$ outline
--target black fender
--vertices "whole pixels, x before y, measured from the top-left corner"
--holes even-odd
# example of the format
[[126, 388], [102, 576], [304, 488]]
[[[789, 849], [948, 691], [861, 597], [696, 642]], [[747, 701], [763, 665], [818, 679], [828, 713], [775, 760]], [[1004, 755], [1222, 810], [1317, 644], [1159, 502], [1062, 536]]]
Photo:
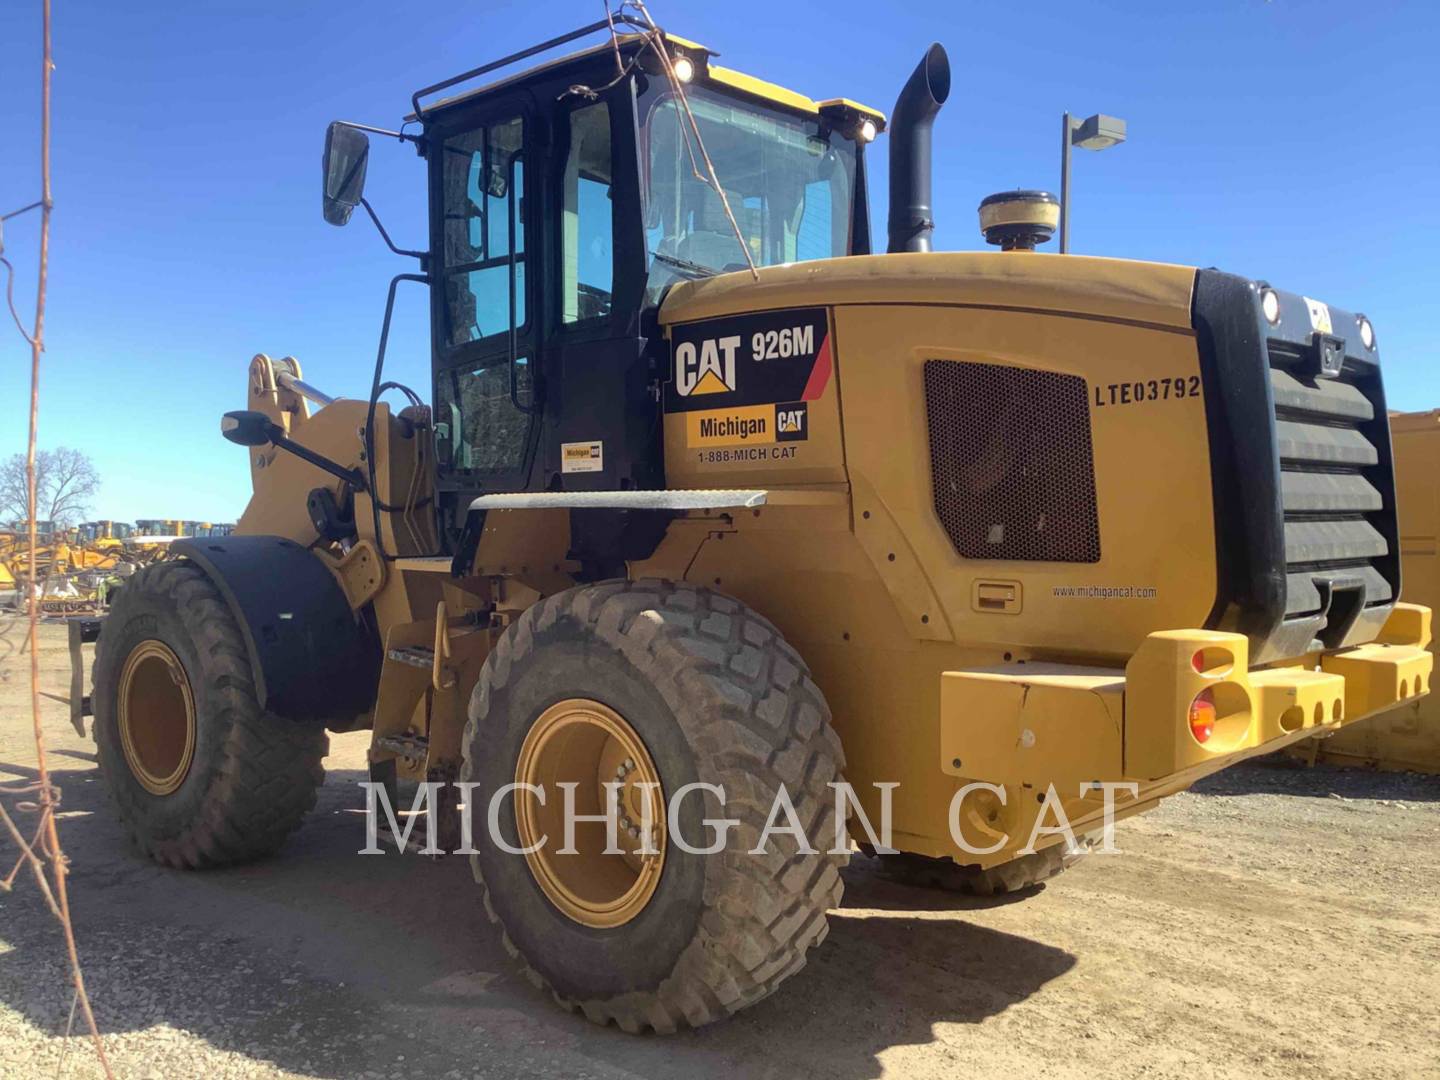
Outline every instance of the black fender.
[[294, 722], [348, 726], [356, 715], [372, 709], [380, 677], [381, 649], [375, 632], [351, 607], [340, 585], [318, 555], [287, 538], [261, 535], [232, 535], [224, 538], [179, 539], [170, 545], [171, 554], [187, 558], [204, 571], [223, 596], [240, 627], [249, 652], [260, 705], [270, 711]]

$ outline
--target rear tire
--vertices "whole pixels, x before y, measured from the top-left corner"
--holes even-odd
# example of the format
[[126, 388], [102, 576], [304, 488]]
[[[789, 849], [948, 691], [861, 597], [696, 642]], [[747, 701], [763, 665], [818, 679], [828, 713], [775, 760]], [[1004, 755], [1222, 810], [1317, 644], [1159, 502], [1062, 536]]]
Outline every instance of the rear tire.
[[[695, 790], [681, 802], [677, 823], [692, 848], [714, 841], [702, 818], [735, 818], [723, 851], [709, 856], [685, 852], [666, 833], [658, 880], [638, 907], [617, 896], [609, 911], [623, 910], [625, 919], [578, 914], [531, 858], [503, 852], [477, 829], [472, 866], [489, 917], [501, 927], [505, 946], [533, 983], [595, 1022], [666, 1033], [719, 1020], [765, 997], [805, 963], [806, 953], [827, 934], [826, 910], [839, 902], [844, 854], [829, 854], [836, 845], [833, 781], [839, 781], [844, 758], [824, 700], [801, 659], [769, 622], [732, 599], [684, 584], [620, 581], [568, 590], [530, 608], [503, 633], [485, 663], [470, 706], [462, 779], [478, 783], [473, 810], [478, 822], [501, 787], [517, 781], [534, 757], [533, 745], [560, 708], [603, 716], [618, 740], [639, 737], [644, 765], [658, 773], [665, 804], [683, 785], [701, 782], [724, 787], [725, 805]], [[787, 836], [771, 836], [765, 855], [751, 855], [782, 784], [792, 799], [812, 853]], [[512, 846], [520, 847], [514, 796], [499, 802], [499, 833]]]
[[880, 876], [901, 884], [983, 897], [1009, 894], [1029, 889], [1054, 877], [1083, 857], [1088, 851], [1090, 837], [1081, 837], [1081, 850], [1069, 852], [1065, 843], [1057, 844], [985, 869], [975, 865], [960, 865], [947, 858], [932, 858], [908, 853], [878, 854]]
[[99, 639], [94, 672], [95, 735], [100, 765], [121, 820], [139, 849], [159, 863], [179, 868], [200, 868], [250, 860], [275, 850], [313, 806], [324, 777], [322, 762], [329, 745], [325, 731], [296, 725], [266, 712], [259, 706], [247, 650], [231, 610], [204, 573], [187, 560], [160, 563], [137, 572], [114, 600]]

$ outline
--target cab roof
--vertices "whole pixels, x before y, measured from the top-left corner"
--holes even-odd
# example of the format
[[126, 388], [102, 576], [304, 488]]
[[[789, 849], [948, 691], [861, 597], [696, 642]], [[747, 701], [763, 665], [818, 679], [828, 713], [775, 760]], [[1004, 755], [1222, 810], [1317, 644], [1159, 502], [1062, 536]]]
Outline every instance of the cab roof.
[[[821, 111], [842, 108], [872, 119], [883, 129], [886, 117], [881, 111], [845, 98], [813, 99], [787, 88], [711, 62], [718, 53], [703, 44], [666, 32], [663, 36], [673, 55], [690, 57], [697, 64], [696, 82], [718, 84], [780, 107], [808, 115], [819, 115]], [[645, 35], [638, 33], [616, 34], [614, 43], [608, 40], [470, 89], [424, 106], [406, 117], [409, 122], [432, 116], [503, 89], [519, 86], [543, 76], [557, 75], [567, 69], [590, 66], [597, 56], [611, 53], [617, 46], [624, 54], [632, 54], [644, 45]], [[416, 101], [428, 91], [419, 91], [415, 96]]]

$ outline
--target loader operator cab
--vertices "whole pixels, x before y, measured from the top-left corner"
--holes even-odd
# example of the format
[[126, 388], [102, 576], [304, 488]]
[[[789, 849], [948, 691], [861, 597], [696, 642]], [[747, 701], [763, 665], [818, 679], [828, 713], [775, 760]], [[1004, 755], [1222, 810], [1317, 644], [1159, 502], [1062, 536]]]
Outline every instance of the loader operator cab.
[[[666, 366], [663, 341], [656, 341], [656, 311], [671, 284], [718, 274], [871, 251], [864, 179], [864, 148], [885, 124], [880, 113], [840, 100], [820, 103], [715, 65], [704, 46], [667, 36], [671, 71], [644, 34], [631, 34], [511, 78], [429, 104], [421, 100], [477, 74], [469, 73], [415, 94], [418, 135], [406, 134], [429, 164], [430, 244], [424, 262], [430, 286], [438, 500], [443, 528], [455, 534], [474, 495], [489, 491], [596, 491], [665, 487], [659, 401]], [[366, 136], [355, 126], [334, 124], [326, 140], [326, 219], [342, 225], [361, 198]], [[709, 181], [707, 155], [720, 184]]]

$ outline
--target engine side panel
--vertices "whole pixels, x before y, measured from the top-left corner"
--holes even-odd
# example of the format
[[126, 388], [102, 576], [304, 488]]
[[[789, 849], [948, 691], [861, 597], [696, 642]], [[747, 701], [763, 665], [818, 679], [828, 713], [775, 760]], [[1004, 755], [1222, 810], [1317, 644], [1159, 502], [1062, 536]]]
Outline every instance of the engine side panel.
[[[1195, 339], [1189, 332], [1065, 315], [962, 307], [850, 306], [835, 310], [846, 460], [854, 492], [857, 535], [892, 521], [934, 592], [939, 610], [922, 613], [909, 629], [916, 637], [931, 637], [938, 621], [956, 641], [1033, 648], [1093, 657], [1127, 657], [1154, 628], [1202, 625], [1214, 601], [1216, 581], [1209, 444]], [[927, 388], [926, 372], [969, 364], [967, 387], [998, 387], [972, 399]], [[886, 551], [876, 569], [888, 582], [905, 553]], [[955, 500], [974, 520], [942, 520]], [[1093, 505], [1082, 485], [1093, 474]], [[1006, 557], [980, 558], [988, 546]]]

